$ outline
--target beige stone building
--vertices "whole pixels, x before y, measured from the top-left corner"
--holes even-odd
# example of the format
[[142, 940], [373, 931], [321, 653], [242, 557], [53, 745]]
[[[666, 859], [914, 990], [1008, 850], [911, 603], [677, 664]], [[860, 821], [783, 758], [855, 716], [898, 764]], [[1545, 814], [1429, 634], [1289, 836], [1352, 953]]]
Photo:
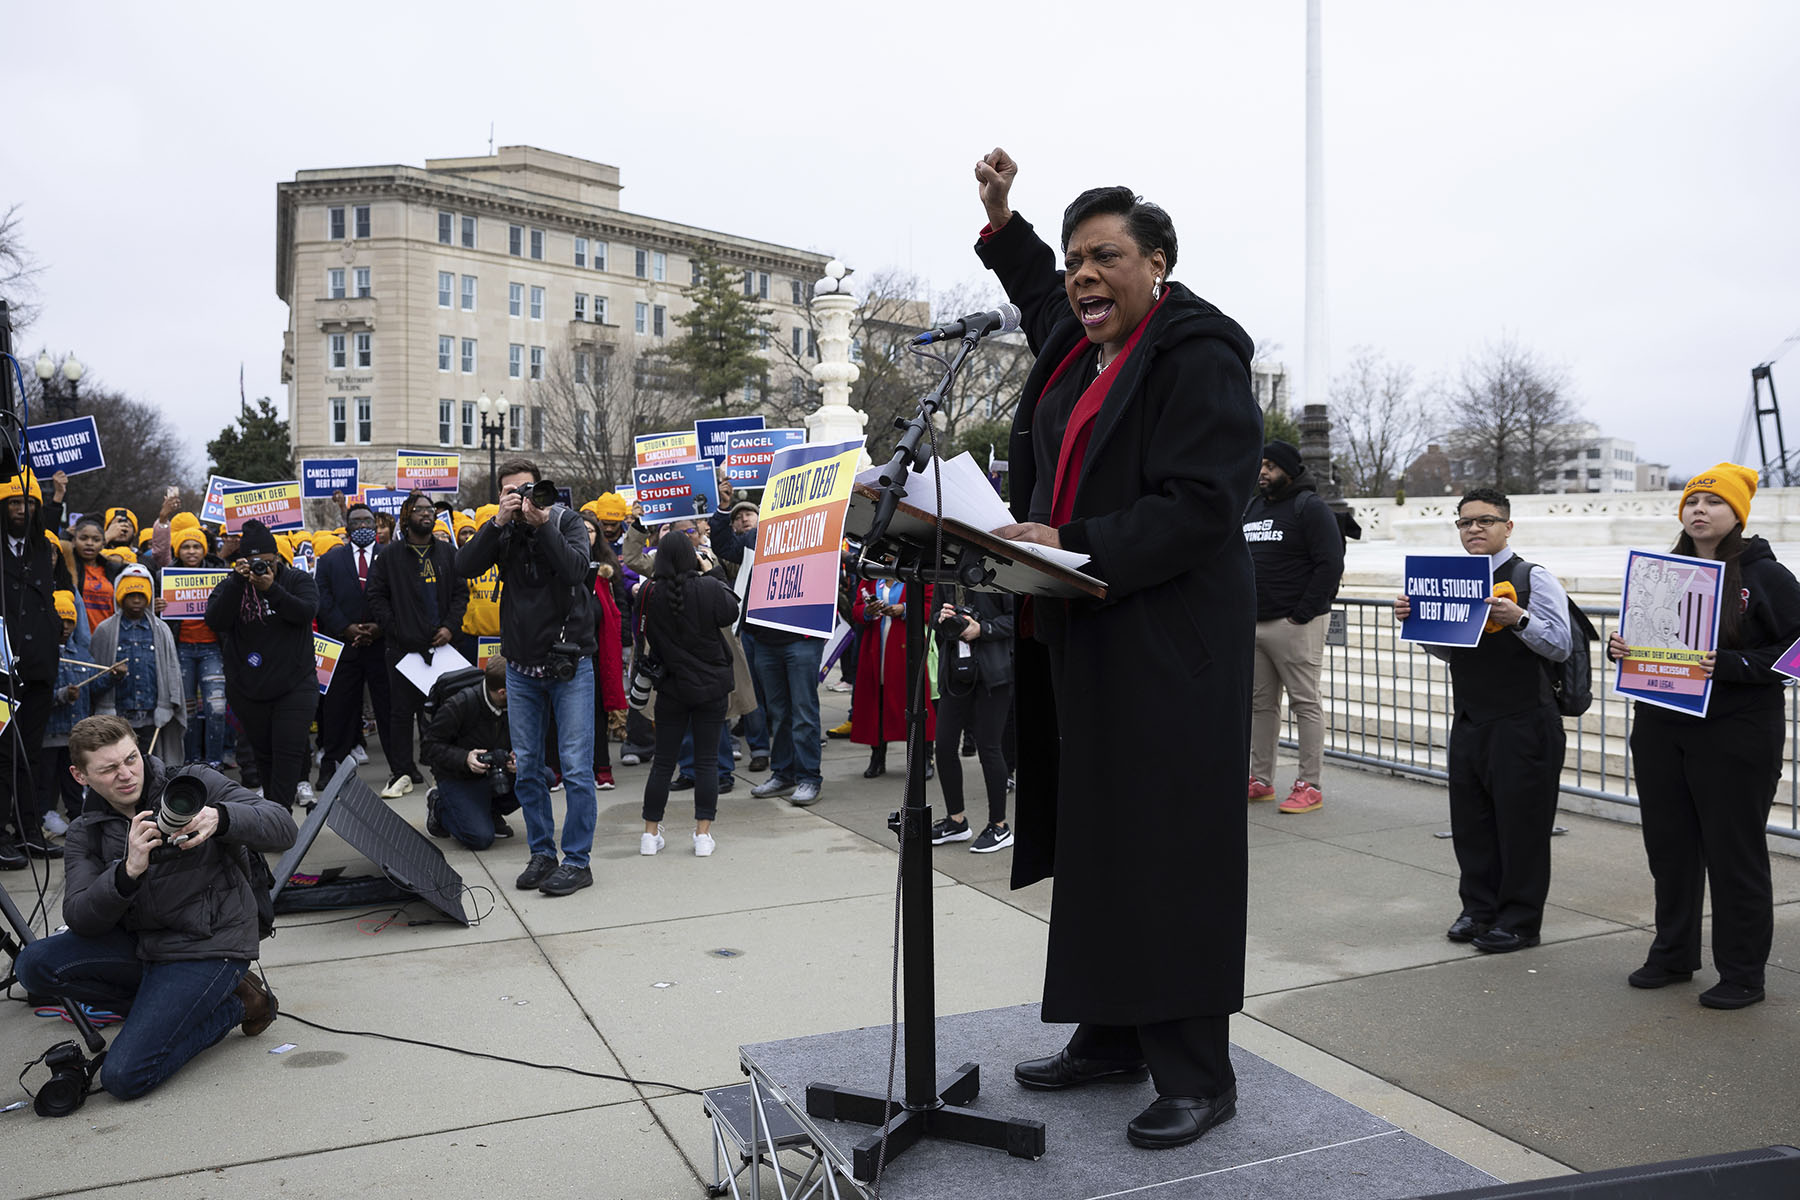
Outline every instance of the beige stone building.
[[364, 480], [391, 485], [395, 449], [451, 448], [465, 455], [465, 476], [487, 469], [476, 401], [504, 397], [504, 448], [532, 452], [553, 470], [565, 434], [547, 410], [552, 370], [585, 376], [603, 356], [665, 343], [681, 334], [673, 319], [687, 310], [685, 290], [695, 277], [694, 254], [703, 247], [744, 274], [744, 288], [772, 311], [770, 363], [792, 362], [810, 338], [805, 302], [828, 256], [623, 211], [618, 168], [529, 147], [512, 145], [486, 157], [427, 160], [424, 168], [398, 165], [306, 170], [278, 186], [276, 291], [289, 308], [282, 367], [295, 457], [360, 457]]

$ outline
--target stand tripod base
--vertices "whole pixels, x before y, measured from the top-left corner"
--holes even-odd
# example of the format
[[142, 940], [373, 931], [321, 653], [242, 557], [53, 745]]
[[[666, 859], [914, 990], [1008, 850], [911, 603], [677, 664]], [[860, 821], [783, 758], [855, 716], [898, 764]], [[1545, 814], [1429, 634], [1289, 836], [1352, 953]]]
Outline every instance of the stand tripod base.
[[1013, 1157], [1035, 1159], [1045, 1153], [1045, 1126], [1040, 1121], [1014, 1120], [978, 1112], [963, 1107], [979, 1093], [979, 1067], [968, 1062], [957, 1069], [939, 1089], [937, 1104], [923, 1108], [891, 1107], [886, 1095], [816, 1082], [806, 1088], [806, 1106], [809, 1116], [877, 1126], [871, 1134], [854, 1145], [852, 1171], [858, 1182], [873, 1181], [884, 1134], [887, 1140], [886, 1158], [889, 1162], [925, 1136], [1005, 1151]]

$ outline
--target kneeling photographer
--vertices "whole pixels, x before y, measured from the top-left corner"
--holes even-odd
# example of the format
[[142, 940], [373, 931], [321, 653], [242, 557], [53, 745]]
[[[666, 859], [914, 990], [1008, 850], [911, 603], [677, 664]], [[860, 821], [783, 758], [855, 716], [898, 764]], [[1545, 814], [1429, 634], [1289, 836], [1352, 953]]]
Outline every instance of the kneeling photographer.
[[169, 774], [159, 759], [142, 756], [132, 726], [115, 715], [80, 720], [69, 734], [71, 773], [86, 789], [85, 808], [66, 833], [64, 916], [68, 930], [24, 947], [14, 966], [20, 982], [34, 995], [53, 996], [130, 1014], [98, 1068], [101, 1087], [120, 1100], [148, 1093], [237, 1025], [254, 1037], [277, 1015], [276, 1001], [249, 967], [259, 953], [259, 911], [249, 852], [282, 851], [294, 844], [297, 828], [283, 807], [240, 786], [213, 769], [197, 765]]
[[[471, 850], [486, 850], [497, 838], [513, 836], [504, 816], [520, 807], [514, 793], [516, 770], [507, 715], [507, 663], [502, 655], [493, 655], [476, 678], [444, 697], [427, 725], [420, 755], [433, 770], [438, 784], [428, 795], [427, 829], [434, 837], [451, 837]], [[460, 671], [446, 677], [442, 684], [452, 686]]]

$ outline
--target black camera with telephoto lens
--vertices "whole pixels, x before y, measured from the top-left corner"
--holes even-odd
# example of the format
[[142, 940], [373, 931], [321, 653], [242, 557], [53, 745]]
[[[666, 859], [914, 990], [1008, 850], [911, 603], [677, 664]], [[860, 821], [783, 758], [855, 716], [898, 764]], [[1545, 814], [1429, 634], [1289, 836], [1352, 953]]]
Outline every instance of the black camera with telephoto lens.
[[957, 606], [951, 615], [939, 617], [934, 623], [934, 627], [940, 632], [960, 638], [972, 619], [976, 617], [975, 609], [967, 606]]
[[513, 792], [513, 782], [505, 769], [509, 756], [508, 752], [495, 749], [487, 749], [477, 753], [477, 760], [489, 767], [486, 777], [489, 783], [491, 796], [495, 798], [505, 797]]
[[552, 481], [542, 480], [535, 483], [517, 485], [512, 491], [523, 498], [529, 499], [533, 506], [541, 510], [550, 509], [558, 500], [558, 488]]
[[104, 1057], [103, 1053], [90, 1061], [74, 1041], [58, 1042], [44, 1053], [42, 1060], [50, 1072], [50, 1077], [38, 1090], [34, 1098], [34, 1112], [43, 1117], [61, 1117], [69, 1115], [81, 1108], [90, 1092]]
[[207, 788], [204, 781], [192, 774], [178, 773], [167, 779], [156, 811], [155, 822], [164, 839], [164, 844], [154, 848], [149, 855], [151, 863], [164, 861], [180, 851], [180, 847], [188, 835], [178, 836], [179, 832], [195, 818], [207, 804]]

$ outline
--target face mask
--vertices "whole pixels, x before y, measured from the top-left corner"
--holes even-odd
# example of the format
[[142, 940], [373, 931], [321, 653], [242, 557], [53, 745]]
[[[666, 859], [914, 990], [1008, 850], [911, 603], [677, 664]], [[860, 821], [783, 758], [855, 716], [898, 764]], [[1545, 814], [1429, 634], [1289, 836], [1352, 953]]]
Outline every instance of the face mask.
[[375, 543], [377, 536], [377, 531], [372, 528], [360, 527], [349, 531], [348, 536], [351, 543], [355, 546], [361, 548], [367, 548]]

